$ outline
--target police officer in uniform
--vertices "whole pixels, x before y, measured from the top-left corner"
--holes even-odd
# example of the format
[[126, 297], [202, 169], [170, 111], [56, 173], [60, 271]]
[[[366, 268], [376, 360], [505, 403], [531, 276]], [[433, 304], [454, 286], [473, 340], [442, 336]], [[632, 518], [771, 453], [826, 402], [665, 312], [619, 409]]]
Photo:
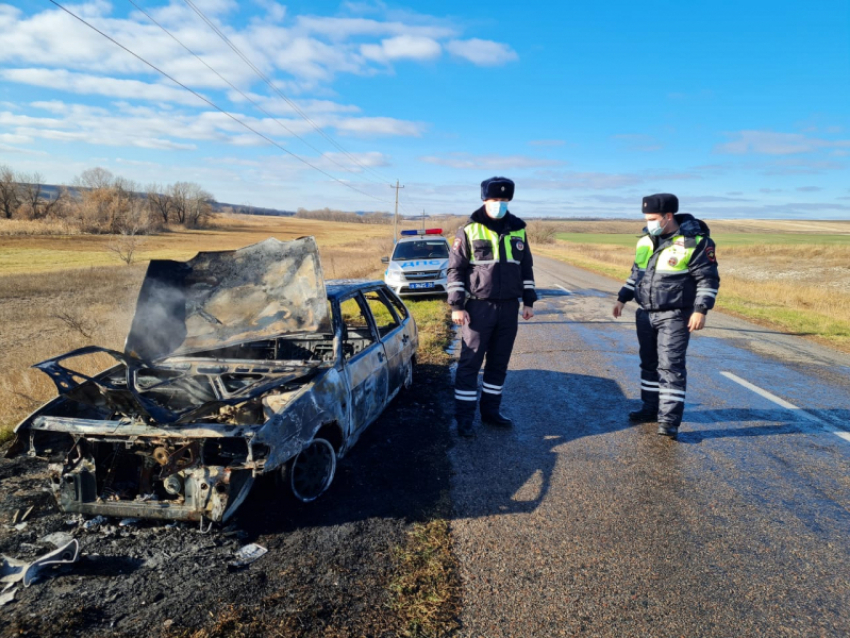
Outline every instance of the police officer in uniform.
[[467, 437], [474, 437], [473, 423], [478, 395], [478, 374], [486, 357], [480, 403], [482, 423], [504, 427], [512, 427], [512, 421], [500, 413], [502, 390], [511, 353], [517, 332], [520, 298], [523, 304], [522, 317], [527, 320], [533, 317], [532, 305], [537, 300], [532, 269], [532, 257], [526, 237], [525, 222], [508, 212], [508, 203], [513, 198], [515, 186], [513, 181], [503, 177], [493, 177], [481, 183], [481, 196], [484, 203], [457, 232], [450, 255], [448, 274], [448, 299], [454, 323], [462, 326], [462, 347], [455, 379], [455, 413], [459, 435]]
[[636, 319], [640, 355], [642, 408], [629, 414], [630, 421], [640, 423], [658, 422], [658, 433], [675, 440], [682, 420], [686, 390], [686, 352], [691, 332], [704, 328], [706, 314], [714, 305], [720, 283], [714, 244], [706, 224], [688, 214], [678, 214], [679, 202], [675, 195], [664, 193], [643, 197], [642, 209], [647, 225], [637, 244], [635, 261], [629, 278], [619, 292], [613, 311], [614, 318], [620, 317], [625, 304], [633, 299], [639, 304]]

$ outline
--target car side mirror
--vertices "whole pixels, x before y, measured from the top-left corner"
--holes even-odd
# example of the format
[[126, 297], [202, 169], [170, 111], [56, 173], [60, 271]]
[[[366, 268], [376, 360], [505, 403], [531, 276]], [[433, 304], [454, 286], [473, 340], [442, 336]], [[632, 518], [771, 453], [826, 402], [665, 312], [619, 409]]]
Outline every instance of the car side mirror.
[[389, 257], [385, 256], [381, 258], [381, 262], [384, 264], [388, 264], [389, 262]]

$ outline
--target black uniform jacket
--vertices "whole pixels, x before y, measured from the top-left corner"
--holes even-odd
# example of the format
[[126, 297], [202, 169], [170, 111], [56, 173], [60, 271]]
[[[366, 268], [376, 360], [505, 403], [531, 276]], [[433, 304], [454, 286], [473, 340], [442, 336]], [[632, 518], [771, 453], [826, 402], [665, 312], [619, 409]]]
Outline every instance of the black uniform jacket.
[[[448, 303], [453, 310], [464, 310], [467, 295], [473, 298], [491, 300], [521, 299], [530, 308], [537, 299], [534, 287], [533, 261], [528, 242], [515, 237], [506, 237], [509, 233], [525, 228], [525, 222], [508, 212], [501, 220], [495, 220], [488, 217], [483, 206], [472, 214], [467, 224], [458, 229], [450, 254], [448, 273]], [[464, 228], [475, 221], [499, 234], [499, 259], [494, 263], [475, 263], [494, 259], [490, 242], [478, 241], [471, 247]], [[507, 261], [505, 241], [509, 241], [514, 262]]]
[[[643, 271], [635, 262], [629, 279], [619, 292], [618, 301], [625, 303], [634, 299], [645, 310], [651, 311], [677, 309], [693, 309], [704, 313], [713, 308], [720, 283], [714, 244], [707, 225], [689, 214], [678, 214], [674, 216], [680, 226], [679, 230], [671, 235], [658, 238], [651, 238], [654, 246], [652, 255]], [[656, 268], [659, 257], [664, 249], [670, 247], [678, 236], [693, 240], [698, 235], [704, 238], [697, 245], [689, 261], [687, 270], [681, 273], [657, 272]]]

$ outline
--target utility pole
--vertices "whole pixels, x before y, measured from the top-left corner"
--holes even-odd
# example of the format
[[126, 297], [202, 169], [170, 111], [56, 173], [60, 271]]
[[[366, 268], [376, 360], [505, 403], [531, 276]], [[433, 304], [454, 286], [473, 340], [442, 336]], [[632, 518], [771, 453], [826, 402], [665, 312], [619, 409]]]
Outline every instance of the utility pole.
[[395, 245], [398, 240], [398, 232], [397, 228], [398, 224], [398, 202], [399, 190], [405, 187], [399, 185], [399, 181], [398, 179], [395, 186], [390, 185], [391, 188], [395, 188], [396, 192], [395, 203], [394, 226], [394, 231], [393, 244]]

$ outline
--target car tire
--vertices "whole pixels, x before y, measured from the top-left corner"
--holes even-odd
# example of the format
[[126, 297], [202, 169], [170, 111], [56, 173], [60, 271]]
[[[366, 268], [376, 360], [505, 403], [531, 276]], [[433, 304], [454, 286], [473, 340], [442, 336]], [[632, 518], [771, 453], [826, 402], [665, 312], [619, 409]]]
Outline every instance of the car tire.
[[280, 471], [280, 481], [288, 496], [299, 502], [308, 503], [316, 500], [329, 488], [335, 475], [337, 460], [335, 451], [331, 443], [325, 439], [317, 437], [305, 446], [300, 453], [284, 464]]

